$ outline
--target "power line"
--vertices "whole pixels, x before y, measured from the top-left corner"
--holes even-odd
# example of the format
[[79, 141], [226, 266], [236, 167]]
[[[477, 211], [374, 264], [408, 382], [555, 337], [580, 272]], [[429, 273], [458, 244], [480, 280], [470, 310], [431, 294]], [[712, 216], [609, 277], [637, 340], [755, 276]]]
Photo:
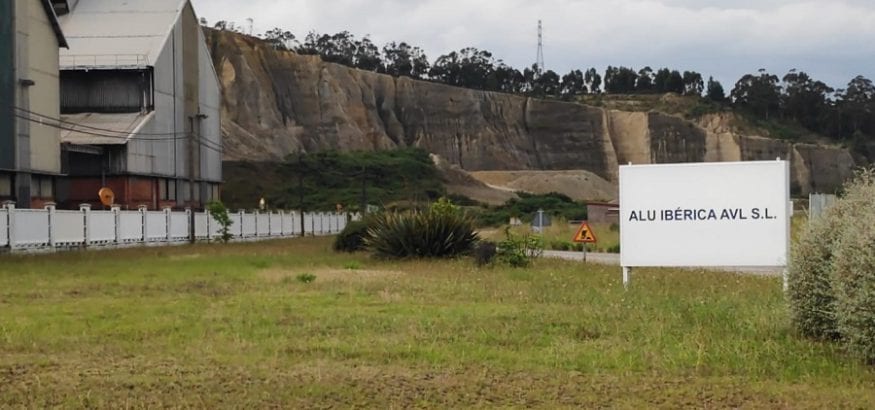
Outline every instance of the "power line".
[[[54, 124], [41, 119], [35, 119], [29, 116], [15, 114], [15, 117], [39, 124], [59, 129], [78, 133], [90, 136], [111, 139], [130, 141], [150, 141], [155, 142], [170, 141], [185, 140], [189, 138], [188, 136], [158, 138], [154, 137], [148, 138], [132, 136], [110, 135], [89, 131], [85, 131], [77, 128], [64, 126], [59, 123]], [[218, 153], [223, 153], [223, 148], [211, 141], [202, 138], [191, 133], [191, 137], [198, 141], [199, 145], [203, 146]], [[105, 130], [111, 132], [118, 132], [120, 131]], [[168, 135], [176, 135], [174, 134], [165, 134]], [[79, 125], [74, 123], [74, 125]]]
[[[128, 140], [156, 141], [169, 140], [183, 140], [187, 138], [190, 133], [184, 132], [158, 133], [149, 133], [137, 132], [138, 137], [131, 136], [132, 133], [127, 131], [119, 131], [110, 129], [94, 127], [68, 121], [32, 111], [16, 106], [11, 106], [13, 108], [41, 118], [39, 121], [32, 118], [26, 118], [16, 114], [16, 117], [29, 120], [29, 121], [73, 132], [77, 132], [82, 134], [106, 138], [112, 138]], [[203, 136], [195, 136], [192, 132], [191, 135], [203, 142], [203, 145], [211, 144], [216, 149], [222, 149], [222, 146], [208, 139], [203, 139]], [[84, 128], [101, 132], [99, 133], [84, 131], [79, 129], [61, 126], [60, 124], [67, 124], [73, 127]], [[47, 119], [58, 123], [58, 125], [48, 124], [41, 119]], [[172, 138], [143, 138], [140, 136], [170, 137]], [[106, 132], [120, 134], [120, 135], [112, 135], [102, 134]], [[0, 103], [0, 105], [10, 106], [5, 104]], [[175, 137], [178, 135], [182, 135], [182, 137]]]
[[[28, 114], [47, 119], [63, 124], [67, 124], [78, 127], [104, 132], [111, 132], [125, 135], [131, 133], [124, 131], [120, 131], [109, 129], [90, 126], [65, 120], [61, 118], [57, 118], [25, 109], [17, 106], [11, 106], [15, 109]], [[186, 132], [178, 132], [156, 133], [146, 133], [138, 132], [137, 135], [159, 136], [182, 135], [189, 134]]]

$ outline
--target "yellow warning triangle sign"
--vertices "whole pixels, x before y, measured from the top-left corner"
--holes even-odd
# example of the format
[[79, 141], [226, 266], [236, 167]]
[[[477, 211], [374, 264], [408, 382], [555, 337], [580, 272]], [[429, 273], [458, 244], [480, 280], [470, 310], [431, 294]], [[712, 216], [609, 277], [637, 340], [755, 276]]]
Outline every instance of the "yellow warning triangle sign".
[[585, 220], [581, 225], [574, 238], [573, 241], [579, 243], [596, 243], [597, 241], [594, 233], [587, 222]]

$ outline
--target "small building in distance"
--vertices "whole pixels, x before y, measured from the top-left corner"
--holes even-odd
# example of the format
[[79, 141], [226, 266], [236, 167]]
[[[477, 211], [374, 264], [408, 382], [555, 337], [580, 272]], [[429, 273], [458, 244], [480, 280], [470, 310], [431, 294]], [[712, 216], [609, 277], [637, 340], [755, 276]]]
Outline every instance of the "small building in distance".
[[59, 117], [59, 68], [58, 49], [68, 47], [51, 0], [2, 0], [0, 4], [0, 201], [14, 201], [19, 208], [41, 208], [48, 202], [55, 201], [55, 185], [62, 171], [58, 127], [36, 114], [54, 118]]
[[164, 207], [183, 208], [203, 208], [209, 201], [218, 199], [222, 175], [222, 150], [219, 85], [202, 29], [189, 0], [118, 1], [114, 0], [79, 0], [60, 21], [71, 47], [60, 54], [61, 110], [64, 129], [61, 134], [63, 167], [69, 177], [60, 188], [59, 199], [68, 208], [83, 203], [99, 206], [98, 190], [102, 187], [112, 188], [118, 205], [131, 210], [145, 204], [150, 210]]
[[615, 202], [589, 202], [586, 204], [587, 208], [588, 223], [599, 224], [619, 224], [619, 204]]

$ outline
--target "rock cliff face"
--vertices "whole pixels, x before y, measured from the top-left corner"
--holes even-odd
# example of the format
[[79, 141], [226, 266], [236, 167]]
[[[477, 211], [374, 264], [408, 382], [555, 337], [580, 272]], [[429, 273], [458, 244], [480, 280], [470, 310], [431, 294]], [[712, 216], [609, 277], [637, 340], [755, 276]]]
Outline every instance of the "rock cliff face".
[[834, 190], [853, 172], [854, 160], [846, 149], [791, 143], [754, 136], [739, 135], [731, 126], [727, 114], [707, 116], [695, 123], [673, 116], [657, 113], [611, 111], [574, 103], [539, 100], [512, 95], [463, 89], [429, 82], [388, 76], [323, 62], [317, 57], [274, 51], [259, 40], [231, 33], [208, 30], [215, 66], [223, 88], [223, 128], [227, 160], [279, 160], [296, 151], [343, 150], [374, 150], [417, 145], [468, 171], [497, 170], [587, 170], [610, 181], [617, 181], [618, 164], [750, 160], [785, 158], [791, 160], [794, 194]]

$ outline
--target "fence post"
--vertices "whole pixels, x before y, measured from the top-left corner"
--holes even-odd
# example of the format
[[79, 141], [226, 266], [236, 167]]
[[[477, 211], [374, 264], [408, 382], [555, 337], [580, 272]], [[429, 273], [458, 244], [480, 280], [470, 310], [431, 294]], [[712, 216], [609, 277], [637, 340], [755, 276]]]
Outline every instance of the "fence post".
[[148, 209], [147, 205], [140, 205], [138, 208], [141, 218], [140, 218], [142, 226], [142, 240], [143, 244], [148, 243], [147, 220], [147, 213]]
[[115, 229], [114, 228], [115, 236], [115, 242], [116, 246], [120, 245], [122, 241], [121, 238], [121, 221], [120, 216], [121, 206], [113, 204], [111, 207], [111, 212], [113, 213], [113, 217]]
[[47, 202], [43, 208], [48, 212], [48, 229], [49, 247], [54, 249], [55, 245], [55, 216], [56, 204], [53, 202]]
[[7, 220], [6, 232], [7, 236], [7, 245], [10, 250], [14, 249], [14, 244], [13, 240], [14, 234], [13, 225], [14, 221], [13, 214], [15, 207], [15, 201], [4, 201], [0, 206], [1, 207], [7, 210], [6, 216]]
[[208, 243], [212, 242], [213, 237], [212, 236], [213, 229], [212, 231], [212, 220], [211, 215], [208, 209], [205, 209], [204, 212], [206, 215], [206, 239]]
[[188, 227], [189, 240], [192, 244], [196, 243], [196, 232], [195, 215], [191, 207], [185, 208], [186, 216]]
[[166, 207], [162, 210], [165, 214], [166, 234], [166, 240], [168, 243], [172, 242], [172, 231], [171, 214], [172, 210], [170, 207]]
[[239, 225], [240, 239], [246, 238], [245, 233], [245, 210], [241, 209], [238, 211]]
[[90, 245], [90, 234], [91, 236], [90, 227], [90, 218], [91, 204], [80, 204], [79, 206], [80, 210], [83, 214], [84, 222], [84, 246], [87, 247]]
[[285, 236], [284, 225], [284, 218], [285, 214], [283, 210], [282, 210], [277, 211], [277, 212], [279, 216], [279, 234], [280, 238]]

